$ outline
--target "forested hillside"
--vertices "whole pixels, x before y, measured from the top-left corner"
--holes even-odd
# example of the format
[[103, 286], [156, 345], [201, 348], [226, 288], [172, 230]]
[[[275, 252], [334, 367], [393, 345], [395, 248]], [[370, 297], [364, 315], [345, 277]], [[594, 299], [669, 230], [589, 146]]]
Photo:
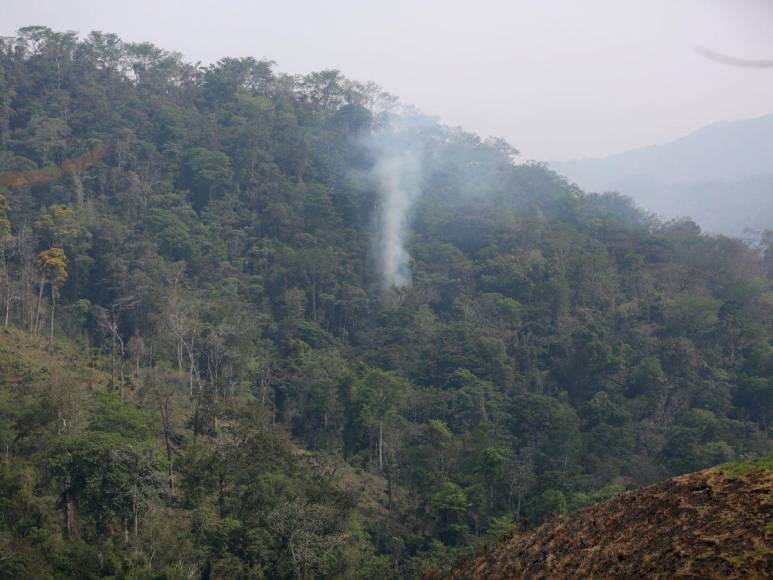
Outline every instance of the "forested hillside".
[[[773, 239], [760, 251], [730, 238], [705, 236], [692, 222], [653, 222], [622, 196], [586, 194], [543, 166], [513, 164], [514, 148], [422, 118], [373, 85], [357, 83], [332, 70], [301, 76], [281, 75], [270, 61], [226, 58], [211, 67], [187, 63], [180, 55], [97, 32], [84, 38], [34, 26], [0, 41], [0, 309], [6, 331], [0, 335], [0, 574], [6, 577], [239, 578], [414, 577], [431, 568], [443, 569], [483, 540], [669, 476], [770, 452], [773, 415]], [[408, 117], [420, 126], [423, 162], [406, 236], [412, 284], [385, 288], [374, 256], [382, 192], [371, 177], [378, 153], [368, 139]]]

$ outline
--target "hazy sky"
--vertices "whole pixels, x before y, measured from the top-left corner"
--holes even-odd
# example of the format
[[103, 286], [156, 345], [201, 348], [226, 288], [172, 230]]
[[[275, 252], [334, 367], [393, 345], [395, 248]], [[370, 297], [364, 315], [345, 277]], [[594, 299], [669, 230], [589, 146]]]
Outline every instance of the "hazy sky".
[[281, 72], [300, 73], [334, 67], [356, 80], [371, 80], [446, 123], [507, 139], [529, 159], [560, 159], [604, 155], [638, 146], [665, 142], [711, 122], [763, 115], [773, 111], [773, 69], [741, 69], [706, 60], [693, 49], [697, 44], [738, 57], [773, 59], [773, 0], [433, 0], [271, 0], [0, 0], [0, 35], [9, 35], [21, 26], [38, 24], [61, 30], [117, 32], [125, 40], [151, 42], [163, 48], [181, 51], [189, 60], [210, 63], [223, 56], [251, 56], [275, 59]]

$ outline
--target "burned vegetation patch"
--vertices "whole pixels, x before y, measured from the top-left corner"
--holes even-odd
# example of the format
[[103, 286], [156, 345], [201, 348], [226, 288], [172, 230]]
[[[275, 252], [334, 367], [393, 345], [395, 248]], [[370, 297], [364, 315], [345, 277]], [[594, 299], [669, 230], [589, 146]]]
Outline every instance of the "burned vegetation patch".
[[566, 517], [558, 518], [530, 532], [518, 533], [504, 540], [487, 552], [459, 564], [450, 574], [452, 579], [533, 578], [711, 578], [722, 577], [773, 578], [773, 474], [763, 466], [751, 465], [749, 469], [717, 468], [673, 479], [619, 496]]

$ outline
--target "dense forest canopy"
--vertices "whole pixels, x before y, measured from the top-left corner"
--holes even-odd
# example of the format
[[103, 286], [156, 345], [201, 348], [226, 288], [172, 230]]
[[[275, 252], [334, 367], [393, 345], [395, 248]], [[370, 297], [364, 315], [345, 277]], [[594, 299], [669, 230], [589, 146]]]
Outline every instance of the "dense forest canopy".
[[[178, 54], [95, 31], [86, 37], [31, 26], [0, 42], [0, 301], [5, 330], [0, 343], [0, 498], [0, 573], [7, 577], [253, 578], [410, 577], [447, 565], [483, 540], [673, 474], [770, 452], [773, 415], [773, 235], [756, 249], [730, 238], [705, 235], [690, 221], [658, 222], [620, 195], [588, 195], [542, 165], [513, 163], [513, 147], [423, 118], [374, 85], [353, 82], [333, 69], [298, 77], [279, 73], [272, 62], [228, 57], [209, 67], [188, 63]], [[411, 284], [385, 288], [376, 258], [383, 190], [373, 176], [380, 154], [372, 139], [407, 119], [420, 120], [421, 166], [403, 233]]]

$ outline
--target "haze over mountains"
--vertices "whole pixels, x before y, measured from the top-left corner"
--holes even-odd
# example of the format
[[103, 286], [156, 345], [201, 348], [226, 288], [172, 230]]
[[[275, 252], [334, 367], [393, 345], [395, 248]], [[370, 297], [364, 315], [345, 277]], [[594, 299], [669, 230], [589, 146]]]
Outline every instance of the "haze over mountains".
[[692, 217], [705, 231], [736, 236], [749, 236], [748, 230], [762, 231], [773, 226], [773, 113], [762, 117], [732, 122], [722, 122], [702, 128], [682, 138], [666, 144], [635, 149], [604, 158], [549, 163], [556, 170], [588, 191], [619, 191], [631, 196], [646, 210], [667, 217]]

